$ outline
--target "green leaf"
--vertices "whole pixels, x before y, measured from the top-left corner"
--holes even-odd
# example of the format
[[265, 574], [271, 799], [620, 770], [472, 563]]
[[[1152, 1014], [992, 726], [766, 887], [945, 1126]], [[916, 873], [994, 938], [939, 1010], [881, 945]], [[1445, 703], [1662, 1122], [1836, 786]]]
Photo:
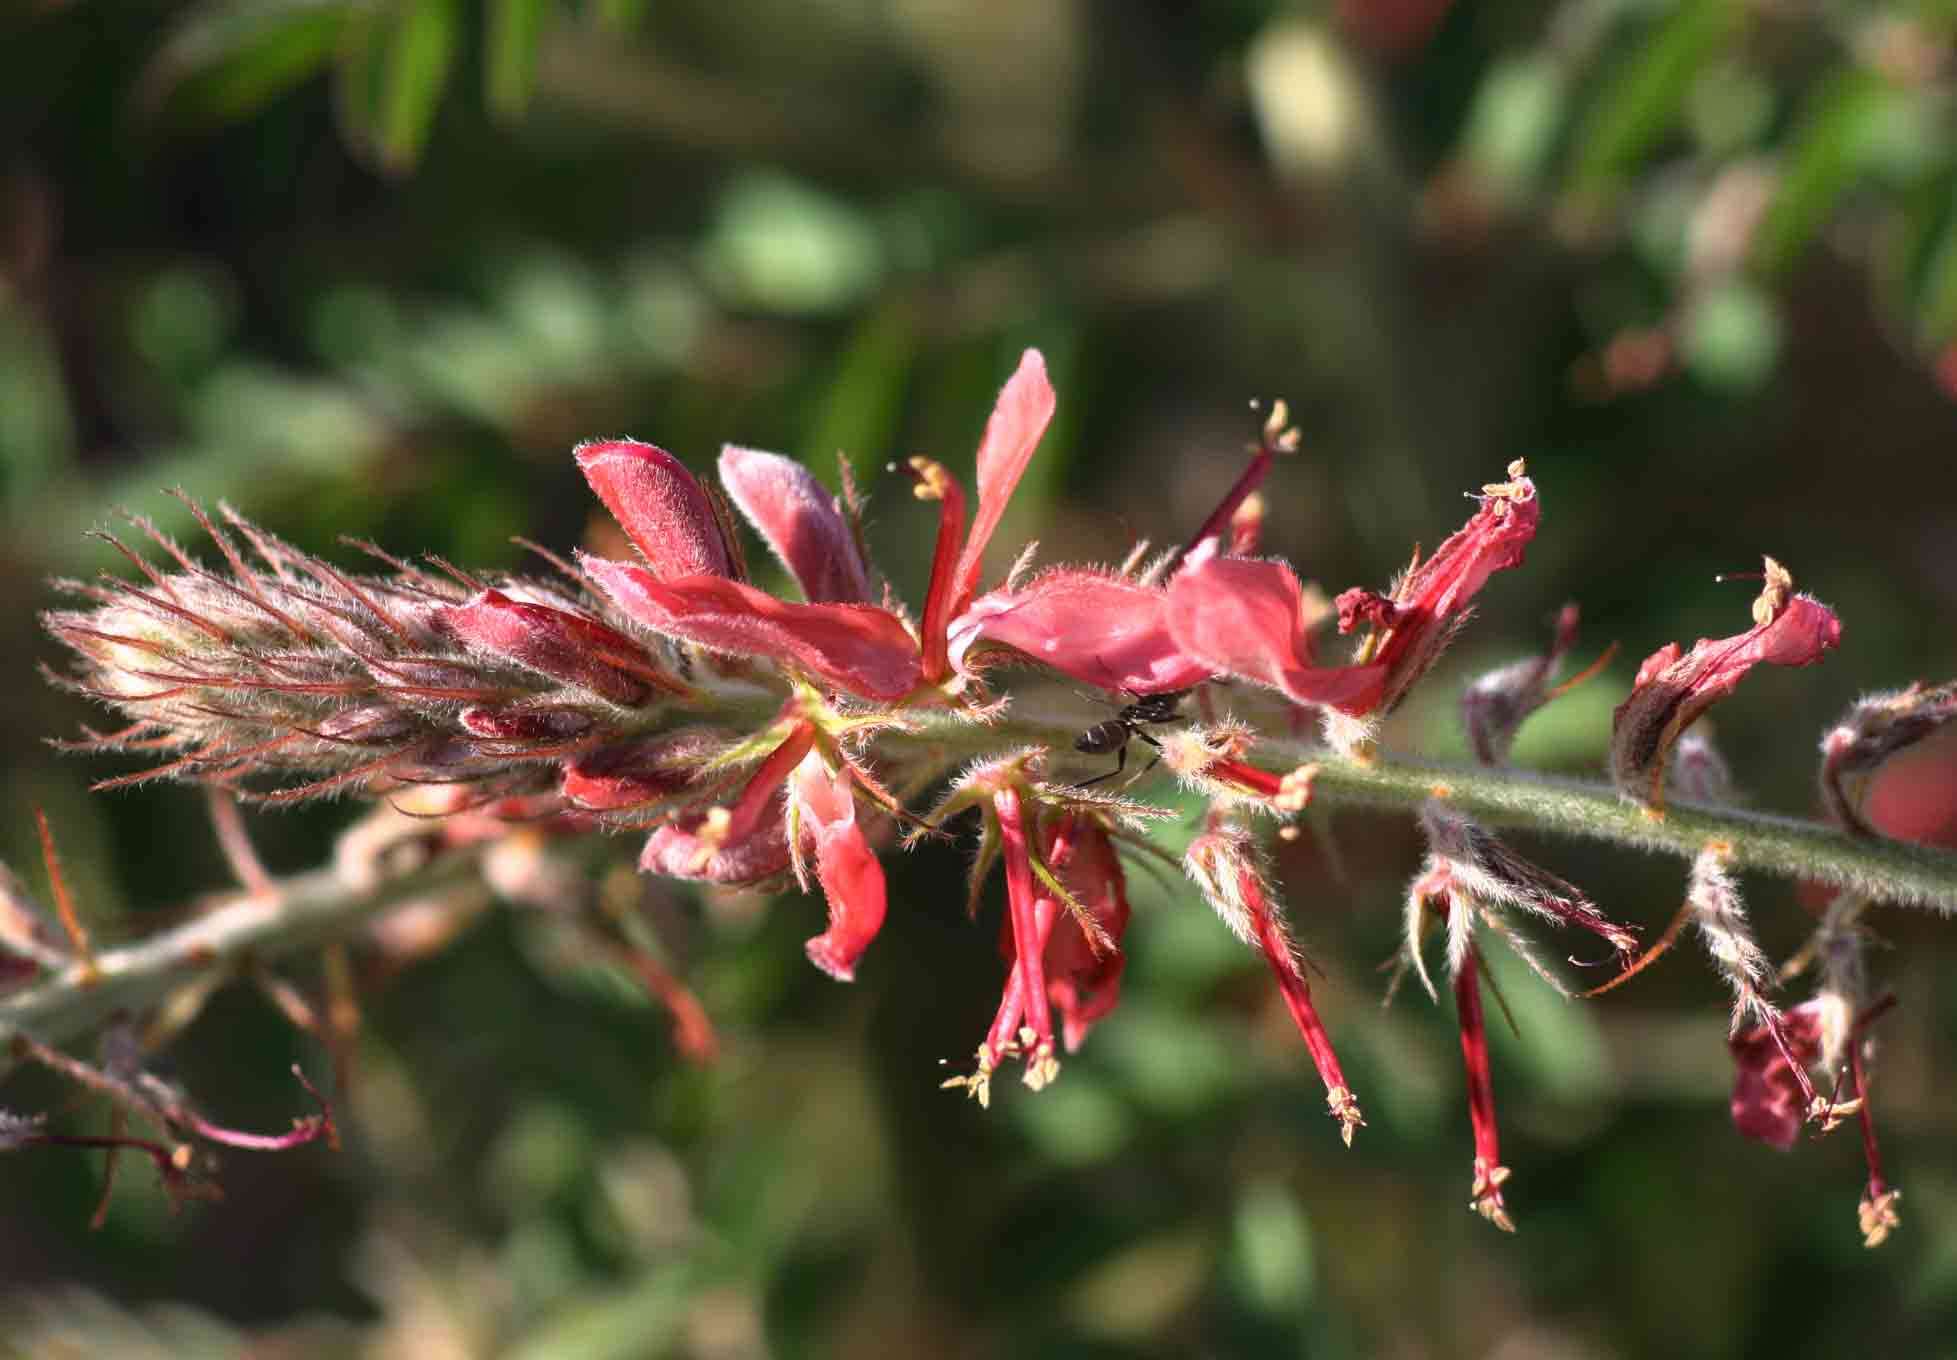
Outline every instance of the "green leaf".
[[387, 49], [375, 144], [384, 168], [399, 173], [413, 168], [427, 139], [455, 54], [458, 24], [454, 0], [413, 0], [399, 21]]
[[1745, 6], [1733, 0], [1691, 0], [1681, 6], [1617, 66], [1579, 136], [1571, 187], [1581, 196], [1603, 196], [1679, 123], [1695, 80], [1721, 54], [1744, 20]]
[[145, 104], [177, 121], [194, 125], [237, 121], [324, 68], [346, 33], [354, 10], [348, 0], [227, 0], [195, 6], [174, 29], [143, 75], [140, 95]]
[[487, 36], [486, 71], [486, 96], [489, 107], [498, 118], [511, 121], [522, 116], [527, 109], [534, 90], [538, 48], [550, 0], [491, 0]]
[[1850, 69], [1825, 82], [1812, 97], [1786, 157], [1776, 192], [1754, 245], [1754, 263], [1763, 273], [1774, 274], [1788, 267], [1829, 218], [1838, 199], [1854, 183], [1893, 100], [1892, 90], [1881, 78], [1866, 70]]

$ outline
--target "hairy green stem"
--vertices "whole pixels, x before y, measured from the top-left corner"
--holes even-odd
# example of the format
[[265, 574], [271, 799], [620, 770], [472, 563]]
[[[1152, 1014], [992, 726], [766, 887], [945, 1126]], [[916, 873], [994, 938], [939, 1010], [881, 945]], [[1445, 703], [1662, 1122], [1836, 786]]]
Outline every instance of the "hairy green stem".
[[46, 1044], [62, 1044], [83, 1035], [118, 1013], [140, 1014], [179, 987], [215, 969], [237, 969], [247, 962], [270, 962], [306, 948], [344, 938], [392, 906], [457, 887], [477, 875], [481, 856], [478, 848], [447, 852], [414, 871], [370, 885], [352, 885], [332, 867], [278, 881], [273, 892], [239, 897], [177, 927], [95, 956], [93, 981], [82, 964], [74, 963], [36, 985], [0, 999], [0, 1070], [4, 1070], [15, 1035], [25, 1033]]

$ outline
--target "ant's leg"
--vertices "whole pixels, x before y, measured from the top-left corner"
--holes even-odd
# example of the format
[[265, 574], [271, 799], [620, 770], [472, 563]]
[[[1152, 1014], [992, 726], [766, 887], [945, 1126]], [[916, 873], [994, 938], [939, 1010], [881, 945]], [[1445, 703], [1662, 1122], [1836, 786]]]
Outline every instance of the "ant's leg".
[[1147, 776], [1162, 760], [1162, 745], [1158, 740], [1137, 729], [1133, 735], [1151, 746], [1154, 750], [1154, 754], [1148, 763], [1136, 776], [1138, 780]]
[[1093, 785], [1119, 776], [1125, 767], [1127, 747], [1126, 742], [1116, 749], [1117, 763], [1114, 769], [1073, 785], [1074, 789], [1085, 789]]

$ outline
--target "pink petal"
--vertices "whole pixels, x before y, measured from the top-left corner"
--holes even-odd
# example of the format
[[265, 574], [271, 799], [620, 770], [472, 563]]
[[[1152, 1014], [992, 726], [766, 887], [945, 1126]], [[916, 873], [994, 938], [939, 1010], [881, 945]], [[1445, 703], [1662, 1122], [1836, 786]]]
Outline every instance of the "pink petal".
[[1056, 399], [1039, 350], [1025, 350], [1018, 368], [1002, 389], [987, 425], [977, 455], [979, 508], [957, 564], [954, 612], [960, 612], [978, 590], [983, 555], [1013, 493], [1055, 411]]
[[625, 614], [649, 629], [722, 652], [761, 657], [800, 668], [845, 691], [868, 698], [894, 700], [910, 692], [918, 683], [922, 666], [916, 642], [897, 617], [875, 606], [840, 604], [792, 604], [723, 577], [697, 576], [662, 581], [646, 568], [587, 556], [580, 558], [586, 572]]
[[1283, 562], [1225, 557], [1198, 550], [1169, 585], [1167, 619], [1176, 645], [1185, 655], [1212, 669], [1279, 689], [1295, 702], [1329, 705], [1353, 713], [1364, 713], [1377, 704], [1386, 668], [1380, 665], [1314, 668], [1309, 638], [1303, 627], [1303, 592], [1296, 575]]
[[1927, 739], [1890, 757], [1869, 780], [1860, 811], [1863, 819], [1882, 836], [1957, 850], [1957, 723], [1950, 723]]
[[864, 603], [871, 599], [867, 573], [850, 530], [834, 500], [811, 473], [797, 461], [776, 454], [728, 445], [719, 459], [720, 481], [730, 497], [795, 578], [808, 602]]
[[686, 791], [698, 776], [702, 763], [729, 744], [730, 739], [703, 729], [686, 729], [641, 741], [604, 746], [577, 756], [564, 763], [561, 790], [566, 800], [578, 807], [599, 812], [627, 809], [672, 798]]
[[812, 963], [839, 981], [853, 981], [855, 965], [880, 930], [886, 914], [887, 890], [881, 865], [858, 825], [848, 771], [831, 776], [816, 756], [803, 760], [794, 778], [793, 795], [798, 801], [802, 826], [814, 843], [817, 874], [829, 904], [829, 929], [807, 942], [806, 949]]
[[640, 867], [645, 872], [694, 881], [710, 882], [727, 886], [744, 886], [782, 874], [790, 864], [781, 797], [772, 798], [751, 832], [714, 848], [695, 835], [704, 822], [704, 815], [690, 816], [679, 823], [662, 826], [653, 832], [641, 856]]
[[951, 659], [962, 670], [970, 650], [982, 643], [1009, 647], [1076, 680], [1106, 690], [1146, 694], [1185, 690], [1209, 677], [1210, 669], [1182, 654], [1167, 630], [1165, 592], [1121, 578], [1087, 570], [1062, 569], [1042, 574], [1021, 592], [994, 592], [978, 600], [951, 625]]
[[[1735, 1127], [1745, 1137], [1785, 1149], [1792, 1146], [1808, 1116], [1798, 1078], [1766, 1025], [1760, 1025], [1729, 1039], [1729, 1047], [1736, 1067], [1729, 1111]], [[1820, 1003], [1812, 1000], [1783, 1012], [1783, 1031], [1795, 1059], [1810, 1064], [1819, 1054]]]
[[654, 574], [661, 579], [698, 575], [728, 576], [733, 572], [720, 521], [707, 494], [681, 462], [663, 449], [633, 440], [582, 443], [574, 455], [589, 484], [646, 559]]

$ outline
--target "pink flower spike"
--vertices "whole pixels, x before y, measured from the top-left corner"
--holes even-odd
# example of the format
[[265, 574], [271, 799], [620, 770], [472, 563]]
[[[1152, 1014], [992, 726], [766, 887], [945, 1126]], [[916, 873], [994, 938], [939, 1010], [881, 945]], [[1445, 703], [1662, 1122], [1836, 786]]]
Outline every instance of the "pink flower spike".
[[677, 458], [655, 446], [631, 440], [586, 442], [573, 453], [589, 484], [660, 579], [698, 575], [730, 576], [736, 559], [726, 540], [727, 527], [708, 494]]
[[651, 630], [722, 652], [759, 657], [799, 668], [844, 691], [870, 699], [899, 700], [917, 686], [921, 672], [918, 646], [900, 620], [883, 609], [865, 605], [785, 603], [750, 586], [719, 577], [695, 576], [661, 581], [653, 572], [628, 564], [586, 556], [579, 558], [585, 571], [625, 614]]
[[814, 844], [817, 875], [828, 901], [829, 929], [806, 942], [810, 962], [840, 982], [853, 981], [855, 965], [882, 927], [886, 912], [887, 896], [884, 874], [858, 823], [850, 774], [846, 768], [830, 775], [819, 754], [812, 752], [798, 766], [790, 787], [800, 832]]
[[1304, 592], [1295, 574], [1283, 562], [1222, 557], [1211, 548], [1195, 551], [1168, 586], [1167, 620], [1175, 645], [1185, 657], [1212, 670], [1234, 675], [1280, 690], [1297, 703], [1324, 704], [1352, 714], [1363, 714], [1378, 704], [1386, 668], [1378, 665], [1315, 669], [1309, 638], [1304, 628]]
[[1083, 683], [1107, 690], [1141, 695], [1188, 689], [1209, 677], [1211, 670], [1179, 652], [1166, 624], [1167, 597], [1163, 590], [1097, 571], [1063, 567], [1038, 576], [1021, 592], [996, 591], [979, 599], [950, 626], [950, 659], [960, 672], [970, 673], [973, 649], [985, 645], [1007, 647]]
[[870, 599], [869, 578], [851, 530], [833, 499], [805, 466], [781, 455], [729, 445], [723, 449], [719, 461], [720, 479], [729, 496], [794, 577], [808, 602], [867, 603]]
[[1026, 349], [1015, 372], [1002, 388], [981, 440], [976, 461], [979, 507], [958, 561], [950, 615], [960, 614], [975, 596], [981, 575], [983, 554], [1056, 409], [1056, 397], [1048, 379], [1043, 355], [1036, 349]]
[[1733, 690], [1754, 665], [1806, 666], [1817, 662], [1840, 641], [1840, 622], [1834, 611], [1809, 596], [1794, 594], [1791, 574], [1771, 558], [1765, 558], [1765, 587], [1753, 606], [1754, 628], [1725, 639], [1700, 639], [1687, 654], [1672, 642], [1647, 658], [1637, 674], [1631, 694], [1614, 712], [1611, 746], [1611, 775], [1621, 791], [1657, 809], [1663, 806], [1663, 783], [1671, 750], [1688, 727]]
[[1373, 629], [1355, 657], [1359, 663], [1376, 663], [1386, 668], [1385, 683], [1375, 705], [1380, 712], [1391, 712], [1412, 684], [1436, 661], [1464, 617], [1469, 603], [1494, 572], [1521, 565], [1540, 518], [1540, 505], [1533, 482], [1526, 475], [1522, 460], [1510, 464], [1508, 482], [1484, 486], [1474, 515], [1424, 562], [1417, 562], [1385, 597], [1359, 587], [1342, 593], [1337, 600], [1340, 633], [1351, 633], [1363, 622]]
[[[1475, 1150], [1470, 1207], [1502, 1231], [1516, 1231], [1503, 1202], [1502, 1189], [1512, 1172], [1501, 1164], [1490, 1061], [1480, 994], [1478, 957], [1471, 947], [1463, 957], [1454, 982]], [[1460, 903], [1453, 910], [1465, 910]]]

